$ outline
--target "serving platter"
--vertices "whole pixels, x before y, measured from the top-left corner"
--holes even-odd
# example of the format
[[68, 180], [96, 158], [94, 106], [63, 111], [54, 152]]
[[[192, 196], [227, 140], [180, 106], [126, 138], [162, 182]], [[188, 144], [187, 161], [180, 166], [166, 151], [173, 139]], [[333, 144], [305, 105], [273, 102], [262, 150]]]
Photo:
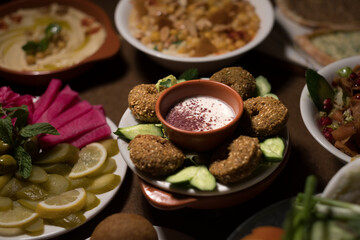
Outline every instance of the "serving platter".
[[[121, 180], [119, 185], [112, 190], [108, 192], [101, 194], [95, 195], [99, 198], [100, 202], [98, 206], [90, 210], [85, 212], [84, 215], [86, 217], [86, 221], [82, 225], [94, 217], [104, 209], [111, 201], [114, 197], [118, 191], [122, 183], [125, 176], [127, 170], [127, 166], [120, 153], [112, 157], [116, 160], [117, 167], [114, 174], [119, 175]], [[10, 236], [0, 236], [0, 239], [14, 239], [29, 240], [50, 239], [66, 233], [75, 229], [76, 228], [67, 229], [60, 227], [49, 225], [44, 225], [44, 233], [38, 236], [33, 236], [22, 234], [24, 235]], [[107, 117], [107, 122], [110, 127], [112, 132], [116, 131], [116, 125]], [[117, 139], [117, 136], [112, 133], [111, 136], [113, 139]], [[80, 225], [75, 228], [80, 226]]]
[[120, 48], [120, 39], [116, 33], [108, 16], [104, 10], [96, 4], [88, 0], [16, 0], [18, 1], [13, 1], [0, 5], [0, 18], [5, 15], [15, 11], [21, 8], [32, 8], [50, 5], [52, 3], [58, 3], [64, 5], [71, 6], [80, 10], [93, 17], [103, 25], [107, 34], [104, 42], [98, 50], [93, 54], [76, 64], [61, 69], [46, 71], [17, 71], [2, 67], [0, 67], [0, 76], [14, 83], [30, 86], [46, 86], [52, 78], [56, 78], [60, 79], [64, 82], [68, 81], [89, 69], [95, 62], [109, 58], [116, 54]]
[[[285, 140], [286, 148], [284, 152], [284, 159], [281, 163], [277, 163], [271, 166], [265, 167], [261, 167], [250, 176], [239, 183], [228, 185], [217, 183], [217, 188], [213, 191], [208, 192], [206, 191], [199, 191], [192, 188], [177, 188], [172, 186], [162, 178], [156, 178], [137, 169], [131, 160], [129, 154], [128, 145], [128, 141], [119, 138], [119, 145], [120, 151], [125, 161], [129, 167], [141, 180], [141, 188], [146, 198], [159, 208], [174, 208], [183, 207], [184, 204], [189, 205], [190, 203], [194, 206], [198, 198], [209, 197], [219, 197], [230, 194], [242, 192], [250, 188], [249, 192], [255, 193], [256, 187], [265, 186], [268, 180], [272, 178], [272, 175], [276, 176], [286, 163], [288, 155], [290, 151], [289, 136], [287, 128], [285, 128], [279, 135]], [[135, 118], [129, 109], [127, 109], [122, 117], [118, 126], [119, 128], [124, 127], [131, 126], [141, 123], [135, 119]], [[163, 198], [167, 198], [167, 201], [172, 203], [163, 205]], [[185, 202], [181, 201], [182, 205], [177, 201], [178, 199], [185, 200]]]

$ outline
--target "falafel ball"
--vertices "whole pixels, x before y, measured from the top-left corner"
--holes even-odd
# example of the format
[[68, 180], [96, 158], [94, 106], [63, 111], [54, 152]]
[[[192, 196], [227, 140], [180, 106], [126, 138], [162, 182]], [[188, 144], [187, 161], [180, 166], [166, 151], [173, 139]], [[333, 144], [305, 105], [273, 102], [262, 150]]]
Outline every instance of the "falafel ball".
[[256, 98], [251, 98], [244, 101], [244, 110], [239, 125], [242, 129], [247, 135], [254, 136], [262, 138], [277, 134], [286, 124], [289, 117], [289, 113], [287, 108], [281, 101], [271, 97], [254, 97]]
[[142, 216], [136, 214], [124, 213], [117, 213], [111, 215], [107, 217], [98, 224], [94, 230], [91, 236], [91, 240], [104, 240], [102, 239], [111, 240], [156, 240], [158, 239], [156, 231], [152, 224], [148, 220]]
[[224, 68], [221, 70], [213, 74], [210, 78], [210, 80], [212, 80], [223, 83], [229, 86], [239, 93], [241, 97], [245, 100], [254, 95], [256, 88], [256, 83], [255, 79], [252, 74], [247, 71], [241, 67], [227, 67], [229, 68]]
[[220, 158], [215, 153], [215, 160], [211, 163], [209, 167], [209, 171], [214, 175], [217, 180], [225, 184], [235, 183], [243, 179], [252, 174], [259, 164], [261, 160], [262, 153], [260, 149], [259, 140], [256, 138], [251, 137], [242, 135], [235, 139], [230, 145], [225, 153], [223, 151], [222, 155], [228, 156], [226, 159]]
[[156, 102], [160, 94], [157, 90], [155, 84], [141, 84], [136, 86], [129, 92], [128, 99], [128, 106], [131, 111], [137, 120], [144, 122], [155, 123], [159, 122], [155, 112], [155, 108]]
[[176, 147], [168, 140], [159, 136], [151, 135], [137, 135], [134, 139], [130, 141], [129, 145], [129, 149], [130, 157], [135, 166], [139, 169], [154, 176], [167, 175], [174, 172], [177, 169], [184, 163], [185, 157], [181, 150]]

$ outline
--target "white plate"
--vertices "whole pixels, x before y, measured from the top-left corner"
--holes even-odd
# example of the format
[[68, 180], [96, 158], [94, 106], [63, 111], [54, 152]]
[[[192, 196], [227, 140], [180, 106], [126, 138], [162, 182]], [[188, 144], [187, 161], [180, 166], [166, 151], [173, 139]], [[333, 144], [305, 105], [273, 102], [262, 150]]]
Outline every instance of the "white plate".
[[[171, 192], [194, 196], [217, 196], [239, 191], [247, 188], [254, 185], [269, 176], [279, 165], [279, 163], [274, 164], [269, 167], [262, 167], [257, 170], [250, 176], [242, 181], [235, 184], [229, 185], [225, 185], [217, 182], [217, 186], [216, 190], [210, 192], [204, 191], [199, 191], [192, 188], [187, 189], [185, 188], [179, 188], [171, 187], [169, 182], [165, 182], [163, 178], [156, 178], [143, 172], [138, 170], [133, 163], [130, 158], [128, 148], [128, 142], [119, 138], [119, 143], [120, 151], [124, 159], [131, 170], [144, 180], [153, 185], [161, 189]], [[124, 114], [119, 124], [119, 128], [123, 127], [132, 126], [140, 123], [134, 118], [134, 116], [128, 108]], [[284, 156], [288, 149], [288, 143], [289, 137], [288, 133], [287, 128], [279, 134], [285, 139], [286, 143], [286, 148], [284, 154]]]
[[[109, 204], [119, 189], [122, 183], [125, 176], [127, 170], [127, 166], [120, 153], [112, 157], [116, 160], [117, 168], [114, 174], [120, 175], [121, 179], [120, 183], [117, 187], [110, 191], [102, 194], [97, 194], [97, 197], [101, 200], [98, 206], [84, 213], [86, 220], [84, 224], [96, 215], [105, 208], [107, 204]], [[20, 239], [25, 240], [25, 239], [29, 240], [48, 239], [64, 234], [74, 229], [67, 229], [60, 227], [49, 225], [45, 225], [44, 232], [42, 235], [36, 236], [23, 235], [19, 235], [12, 237], [0, 237], [0, 239]], [[107, 122], [110, 127], [112, 132], [116, 131], [117, 127], [108, 117]], [[112, 133], [111, 136], [112, 138], [117, 139], [117, 136]]]

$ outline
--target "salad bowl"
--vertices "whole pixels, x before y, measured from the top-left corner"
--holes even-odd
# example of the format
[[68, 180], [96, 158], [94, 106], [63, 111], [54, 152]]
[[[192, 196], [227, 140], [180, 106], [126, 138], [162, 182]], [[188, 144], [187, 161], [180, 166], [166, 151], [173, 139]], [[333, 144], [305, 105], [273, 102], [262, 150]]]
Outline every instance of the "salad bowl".
[[[324, 148], [333, 155], [342, 161], [342, 162], [347, 163], [351, 161], [353, 158], [338, 149], [331, 143], [324, 136], [318, 123], [318, 119], [319, 112], [312, 100], [309, 94], [307, 86], [305, 86], [302, 91], [300, 99], [300, 109], [302, 118], [305, 125], [308, 130], [314, 139]], [[360, 64], [360, 55], [340, 60], [326, 66], [317, 72], [324, 77], [330, 84], [336, 75], [338, 70], [344, 67], [348, 67], [352, 68]]]

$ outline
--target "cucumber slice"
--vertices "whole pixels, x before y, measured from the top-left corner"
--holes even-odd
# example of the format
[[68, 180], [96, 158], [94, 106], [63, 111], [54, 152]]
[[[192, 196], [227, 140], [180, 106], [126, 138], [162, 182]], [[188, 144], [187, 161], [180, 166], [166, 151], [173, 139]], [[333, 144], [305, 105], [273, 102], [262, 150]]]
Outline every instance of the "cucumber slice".
[[215, 178], [210, 172], [207, 168], [206, 166], [198, 166], [198, 171], [194, 177], [190, 180], [190, 185], [191, 185], [196, 188], [203, 191], [211, 191], [215, 189], [216, 187], [216, 180]]
[[166, 181], [171, 183], [172, 184], [185, 184], [183, 185], [190, 184], [190, 187], [191, 186], [203, 191], [211, 191], [215, 189], [216, 187], [216, 180], [214, 176], [210, 173], [206, 166], [201, 165], [199, 166], [190, 166], [183, 169], [177, 173], [170, 176], [166, 178]]
[[271, 85], [268, 81], [264, 76], [260, 75], [255, 79], [256, 83], [256, 95], [258, 96], [262, 96], [271, 92]]
[[190, 182], [191, 179], [196, 175], [199, 170], [199, 167], [195, 166], [191, 166], [183, 169], [175, 174], [171, 175], [166, 178], [166, 181], [171, 183], [174, 184], [181, 184]]
[[311, 98], [318, 109], [320, 111], [324, 110], [323, 109], [323, 101], [328, 98], [332, 99], [333, 101], [334, 95], [334, 91], [331, 86], [326, 80], [326, 79], [315, 71], [311, 69], [308, 69], [305, 74], [306, 82], [309, 93]]
[[164, 135], [162, 129], [161, 124], [140, 124], [136, 125], [127, 127], [119, 128], [113, 133], [118, 136], [127, 140], [131, 140], [137, 136], [138, 135], [142, 135], [146, 134], [159, 136], [163, 137]]
[[273, 138], [269, 138], [265, 140], [266, 141], [260, 143], [260, 148], [264, 156], [266, 161], [274, 162], [278, 162], [282, 160], [283, 158], [283, 154], [285, 147], [284, 141], [279, 137], [275, 137]]

